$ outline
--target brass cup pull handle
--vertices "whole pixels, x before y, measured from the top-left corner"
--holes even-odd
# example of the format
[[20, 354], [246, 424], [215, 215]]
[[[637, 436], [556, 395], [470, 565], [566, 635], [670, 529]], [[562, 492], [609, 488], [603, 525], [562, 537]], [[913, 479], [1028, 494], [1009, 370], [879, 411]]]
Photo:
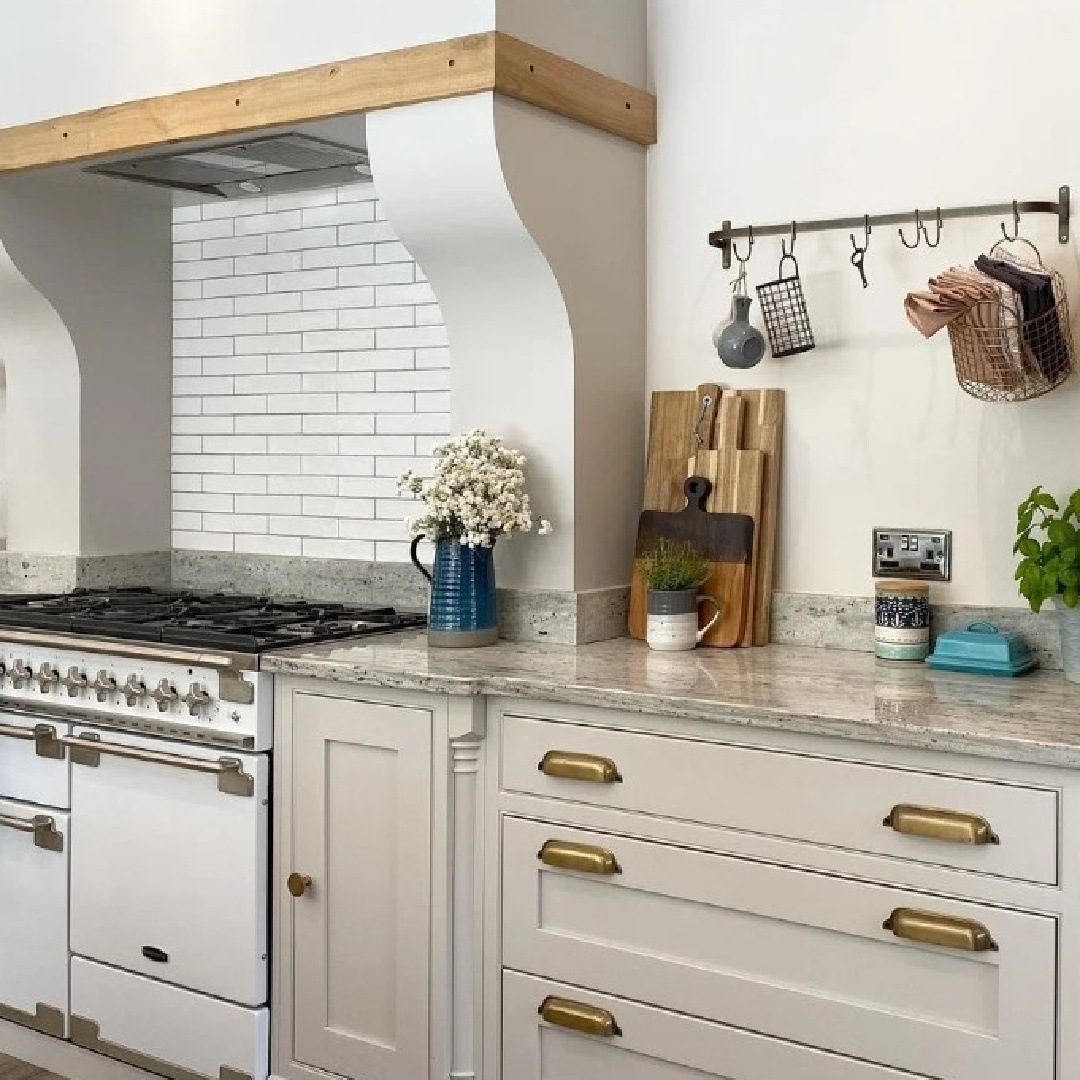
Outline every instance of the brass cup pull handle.
[[286, 883], [289, 892], [295, 898], [302, 898], [313, 883], [311, 876], [301, 874], [294, 871], [288, 877]]
[[537, 856], [545, 865], [560, 869], [583, 873], [608, 876], [622, 873], [621, 869], [613, 852], [605, 848], [568, 841], [549, 840], [544, 843]]
[[999, 844], [999, 840], [987, 820], [976, 814], [911, 804], [896, 804], [883, 821], [883, 825], [901, 834], [940, 840], [946, 842], [976, 845]]
[[623, 1035], [612, 1013], [607, 1010], [569, 999], [553, 996], [547, 996], [538, 1009], [538, 1014], [546, 1023], [602, 1038], [611, 1038]]
[[538, 764], [538, 770], [550, 777], [576, 780], [597, 783], [622, 783], [622, 778], [614, 761], [605, 757], [583, 753], [558, 750], [548, 750]]
[[910, 908], [896, 908], [883, 923], [883, 929], [890, 930], [895, 937], [921, 943], [972, 952], [998, 951], [998, 946], [985, 926], [977, 921]]

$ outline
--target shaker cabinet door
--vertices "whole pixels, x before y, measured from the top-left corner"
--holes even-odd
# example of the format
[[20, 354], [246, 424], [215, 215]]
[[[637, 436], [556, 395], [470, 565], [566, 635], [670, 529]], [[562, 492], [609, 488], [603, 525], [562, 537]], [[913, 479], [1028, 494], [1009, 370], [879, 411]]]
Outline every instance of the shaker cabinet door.
[[274, 1074], [295, 1078], [327, 1073], [359, 1080], [420, 1080], [428, 1074], [431, 714], [425, 710], [377, 704], [300, 689], [282, 680], [277, 717], [278, 849], [274, 889], [279, 922], [276, 986], [277, 997]]

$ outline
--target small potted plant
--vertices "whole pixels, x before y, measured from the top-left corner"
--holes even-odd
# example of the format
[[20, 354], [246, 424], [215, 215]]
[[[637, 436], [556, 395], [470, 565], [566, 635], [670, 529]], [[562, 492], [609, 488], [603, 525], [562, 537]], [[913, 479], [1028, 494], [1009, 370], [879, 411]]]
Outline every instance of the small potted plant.
[[[405, 521], [412, 538], [410, 559], [431, 585], [428, 628], [428, 644], [444, 647], [470, 647], [493, 644], [498, 638], [493, 548], [497, 538], [531, 530], [535, 525], [540, 536], [553, 531], [549, 521], [535, 518], [525, 489], [524, 456], [505, 446], [500, 438], [476, 428], [435, 448], [433, 477], [427, 478], [409, 470], [398, 479], [399, 490], [420, 499], [426, 505], [422, 516]], [[436, 545], [433, 575], [417, 558], [418, 544], [425, 539]]]
[[[688, 544], [661, 537], [654, 548], [640, 558], [640, 567], [648, 586], [647, 642], [652, 649], [663, 651], [680, 651], [694, 649], [721, 616], [720, 607], [713, 598], [697, 592], [709, 577], [712, 569], [708, 560]], [[712, 604], [714, 615], [703, 629], [699, 629], [699, 606], [704, 603]]]
[[1021, 593], [1028, 601], [1032, 610], [1037, 613], [1048, 599], [1058, 608], [1065, 678], [1080, 683], [1080, 490], [1074, 491], [1063, 507], [1040, 486], [1036, 486], [1018, 508], [1017, 538], [1013, 551], [1021, 557], [1015, 575]]

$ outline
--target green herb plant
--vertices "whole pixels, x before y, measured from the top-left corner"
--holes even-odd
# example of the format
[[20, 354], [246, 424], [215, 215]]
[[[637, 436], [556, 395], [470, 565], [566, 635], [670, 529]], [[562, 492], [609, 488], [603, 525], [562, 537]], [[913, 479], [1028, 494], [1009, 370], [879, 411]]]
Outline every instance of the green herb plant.
[[696, 588], [704, 583], [710, 575], [712, 567], [709, 561], [689, 544], [661, 537], [653, 549], [640, 558], [640, 566], [650, 588], [654, 590], [675, 591]]
[[1075, 491], [1062, 508], [1054, 497], [1037, 485], [1018, 507], [1017, 538], [1013, 551], [1021, 557], [1015, 573], [1021, 595], [1027, 599], [1033, 611], [1039, 612], [1045, 601], [1059, 595], [1066, 607], [1075, 608], [1080, 602], [1080, 491]]

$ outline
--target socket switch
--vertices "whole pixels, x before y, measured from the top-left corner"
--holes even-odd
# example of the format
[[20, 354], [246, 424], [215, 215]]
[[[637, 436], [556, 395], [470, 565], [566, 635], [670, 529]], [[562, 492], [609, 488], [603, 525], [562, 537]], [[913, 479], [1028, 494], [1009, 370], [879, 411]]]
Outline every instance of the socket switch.
[[873, 576], [939, 581], [951, 581], [952, 557], [952, 535], [950, 530], [936, 530], [874, 527], [873, 532]]

